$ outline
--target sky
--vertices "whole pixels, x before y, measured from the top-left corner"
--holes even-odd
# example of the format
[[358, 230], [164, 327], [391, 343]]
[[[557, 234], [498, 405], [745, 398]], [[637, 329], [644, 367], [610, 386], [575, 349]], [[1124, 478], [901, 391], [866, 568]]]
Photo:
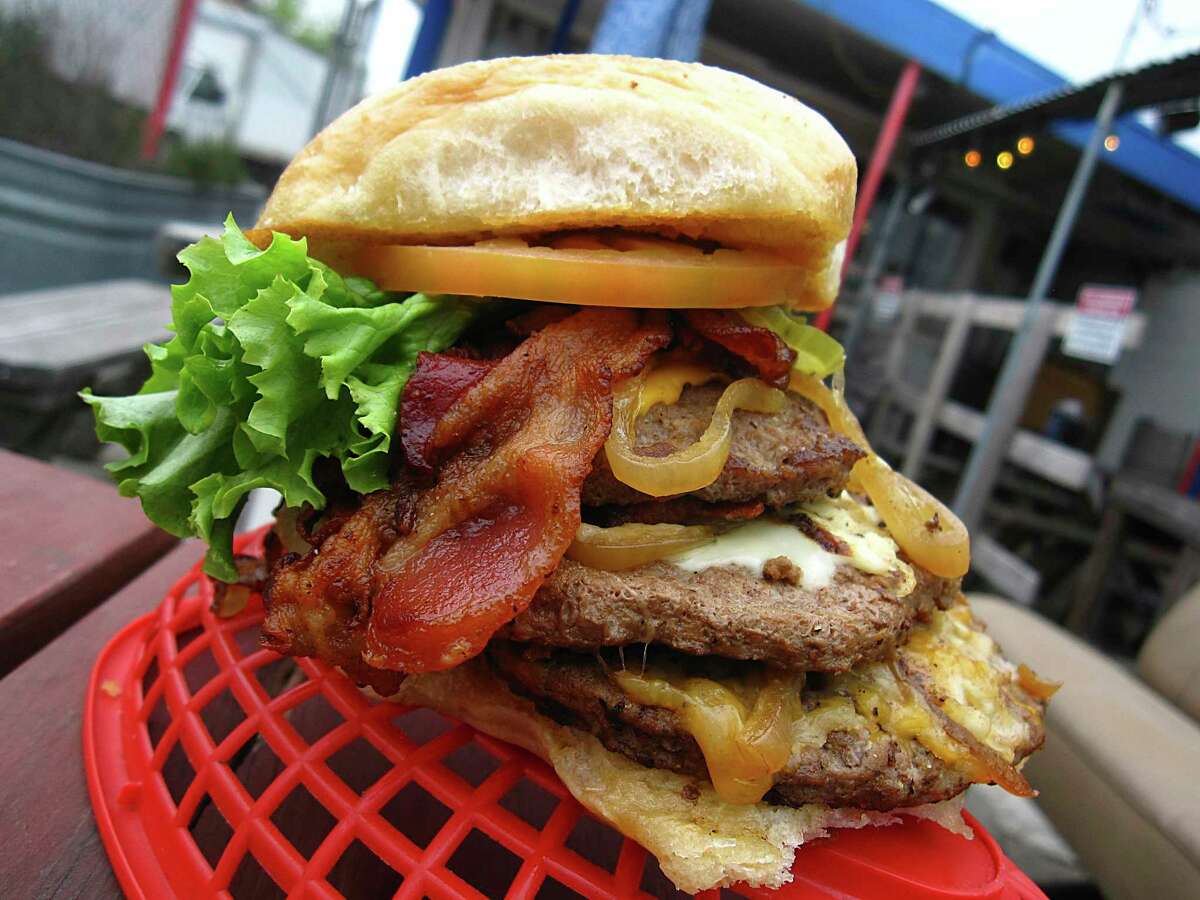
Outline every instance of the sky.
[[[1131, 68], [1200, 48], [1200, 0], [933, 0], [941, 6], [980, 27], [994, 31], [1002, 40], [1073, 82], [1086, 82], [1120, 68]], [[373, 93], [397, 82], [402, 73], [420, 14], [414, 0], [384, 0], [375, 42], [368, 53], [367, 93]], [[346, 0], [305, 0], [306, 12], [314, 19], [335, 24]], [[1177, 141], [1200, 154], [1200, 128], [1177, 136]], [[1126, 36], [1137, 17], [1131, 40], [1120, 59]]]
[[[368, 95], [376, 93], [399, 82], [404, 71], [412, 41], [420, 21], [420, 11], [414, 0], [381, 0], [380, 14], [373, 41], [366, 54], [366, 75], [365, 90]], [[302, 0], [303, 17], [312, 22], [332, 29], [337, 27], [348, 0]]]
[[1200, 4], [1193, 0], [1160, 0], [1148, 3], [1143, 0], [935, 0], [938, 4], [978, 26], [996, 32], [1001, 39], [1074, 82], [1089, 81], [1117, 69], [1123, 41], [1136, 13], [1138, 22], [1124, 62], [1123, 68], [1135, 67], [1200, 47]]
[[[994, 31], [1002, 40], [1075, 84], [1092, 80], [1120, 68], [1132, 68], [1200, 49], [1200, 2], [1193, 0], [1018, 0], [935, 0], [938, 4], [980, 27]], [[1200, 153], [1200, 128], [1180, 134], [1176, 140], [1196, 153]], [[1136, 25], [1123, 61], [1119, 64], [1123, 43], [1136, 14]]]

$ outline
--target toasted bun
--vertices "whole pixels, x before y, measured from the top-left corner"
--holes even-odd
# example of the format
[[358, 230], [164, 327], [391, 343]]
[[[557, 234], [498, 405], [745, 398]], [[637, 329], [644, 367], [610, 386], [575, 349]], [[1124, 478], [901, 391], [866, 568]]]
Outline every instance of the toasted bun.
[[[892, 824], [900, 820], [893, 814], [811, 805], [796, 809], [760, 803], [746, 806], [729, 804], [718, 798], [711, 786], [669, 771], [647, 768], [604, 748], [592, 735], [559, 725], [538, 713], [527, 699], [516, 697], [479, 658], [447, 671], [408, 677], [392, 700], [438, 710], [491, 735], [527, 749], [550, 763], [569, 790], [584, 807], [656, 855], [663, 871], [681, 890], [691, 893], [741, 882], [754, 886], [777, 887], [790, 881], [795, 847], [827, 833], [828, 829]], [[961, 799], [904, 810], [908, 814], [929, 818], [956, 832], [971, 834], [961, 819]], [[688, 799], [690, 786], [700, 789], [697, 799]]]
[[565, 229], [616, 227], [714, 240], [726, 246], [766, 248], [809, 263], [815, 271], [831, 271], [853, 215], [856, 163], [844, 141], [821, 115], [792, 98], [742, 76], [697, 64], [604, 55], [572, 55], [502, 59], [470, 63], [429, 73], [360, 103], [321, 132], [284, 171], [258, 222], [258, 227], [324, 239], [353, 238], [392, 242], [457, 244], [500, 235], [525, 235]]

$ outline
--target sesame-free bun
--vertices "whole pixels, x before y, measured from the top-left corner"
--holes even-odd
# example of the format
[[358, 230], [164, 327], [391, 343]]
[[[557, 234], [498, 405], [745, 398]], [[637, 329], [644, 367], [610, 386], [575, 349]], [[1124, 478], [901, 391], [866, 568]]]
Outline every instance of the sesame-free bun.
[[843, 140], [822, 116], [794, 99], [743, 76], [699, 64], [605, 55], [565, 55], [491, 60], [431, 72], [359, 103], [316, 136], [284, 171], [259, 220], [258, 227], [327, 240], [347, 239], [410, 244], [463, 244], [484, 238], [586, 228], [613, 227], [711, 240], [732, 248], [757, 247], [784, 254], [822, 272], [835, 268], [853, 214], [856, 162]]

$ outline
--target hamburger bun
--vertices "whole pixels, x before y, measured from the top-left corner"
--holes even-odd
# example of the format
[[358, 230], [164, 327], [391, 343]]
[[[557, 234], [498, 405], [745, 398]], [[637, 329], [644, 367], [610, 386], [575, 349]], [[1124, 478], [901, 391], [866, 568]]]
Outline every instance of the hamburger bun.
[[344, 240], [399, 244], [464, 244], [499, 236], [526, 236], [564, 230], [615, 228], [712, 241], [729, 248], [766, 250], [802, 262], [831, 301], [854, 206], [857, 165], [845, 142], [821, 115], [790, 97], [740, 75], [697, 64], [599, 54], [499, 59], [434, 71], [359, 103], [320, 133], [284, 171], [255, 228], [308, 236], [329, 247]]

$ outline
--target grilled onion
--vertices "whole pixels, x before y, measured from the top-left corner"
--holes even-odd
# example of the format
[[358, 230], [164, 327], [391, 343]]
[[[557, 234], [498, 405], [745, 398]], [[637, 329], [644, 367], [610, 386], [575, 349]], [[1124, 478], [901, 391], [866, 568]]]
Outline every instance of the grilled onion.
[[752, 378], [741, 379], [728, 385], [718, 401], [708, 427], [697, 442], [665, 457], [642, 456], [635, 452], [637, 422], [639, 417], [656, 403], [677, 401], [685, 383], [703, 383], [693, 380], [702, 375], [708, 380], [707, 370], [688, 364], [670, 364], [628, 380], [614, 391], [612, 430], [605, 446], [607, 459], [615, 477], [636, 490], [655, 497], [669, 496], [699, 490], [717, 480], [728, 458], [732, 437], [732, 413], [738, 408], [773, 414], [781, 410], [786, 399], [782, 392]]
[[649, 524], [632, 523], [609, 528], [581, 524], [572, 543], [566, 553], [567, 557], [590, 567], [610, 571], [623, 571], [639, 567], [701, 545], [713, 539], [713, 532], [706, 526], [687, 526], [675, 524]]
[[826, 415], [834, 431], [852, 440], [869, 453], [852, 468], [849, 481], [850, 490], [866, 493], [886, 524], [894, 540], [914, 562], [936, 575], [943, 577], [959, 577], [967, 572], [970, 562], [969, 536], [961, 521], [943, 504], [922, 488], [894, 470], [873, 452], [859, 423], [840, 392], [834, 392], [812, 376], [794, 373], [788, 388], [815, 403]]

